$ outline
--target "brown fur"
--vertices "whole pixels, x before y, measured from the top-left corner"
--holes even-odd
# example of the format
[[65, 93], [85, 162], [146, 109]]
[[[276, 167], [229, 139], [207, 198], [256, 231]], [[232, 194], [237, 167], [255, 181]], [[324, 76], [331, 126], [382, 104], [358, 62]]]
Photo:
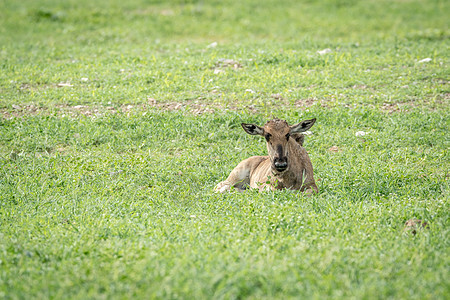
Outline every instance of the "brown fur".
[[412, 235], [416, 235], [420, 230], [424, 229], [428, 229], [430, 228], [429, 224], [425, 221], [418, 219], [411, 219], [405, 222], [404, 232], [407, 233], [411, 233]]
[[304, 142], [304, 140], [305, 136], [301, 133], [295, 133], [297, 134], [292, 134], [291, 137], [301, 146], [303, 146]]
[[[242, 191], [247, 186], [261, 190], [268, 190], [287, 189], [304, 191], [307, 193], [317, 193], [318, 189], [313, 176], [313, 169], [312, 164], [306, 151], [302, 146], [304, 137], [301, 133], [309, 129], [314, 124], [315, 119], [305, 121], [293, 126], [289, 126], [287, 122], [283, 120], [276, 119], [268, 122], [262, 127], [252, 124], [241, 124], [246, 132], [253, 135], [261, 135], [266, 137], [267, 141], [268, 156], [253, 156], [239, 163], [233, 170], [225, 181], [219, 183], [214, 189], [218, 192], [225, 192], [234, 187]], [[282, 171], [278, 170], [276, 164], [277, 160], [283, 162], [287, 159], [287, 169]]]

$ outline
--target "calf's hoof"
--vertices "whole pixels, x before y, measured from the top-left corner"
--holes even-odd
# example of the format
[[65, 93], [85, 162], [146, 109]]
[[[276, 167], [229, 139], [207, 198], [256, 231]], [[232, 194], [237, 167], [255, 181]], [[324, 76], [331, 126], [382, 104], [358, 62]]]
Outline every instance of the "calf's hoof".
[[220, 182], [219, 185], [218, 183], [214, 189], [215, 192], [218, 193], [224, 193], [230, 190], [231, 187], [230, 184], [229, 184], [225, 182]]

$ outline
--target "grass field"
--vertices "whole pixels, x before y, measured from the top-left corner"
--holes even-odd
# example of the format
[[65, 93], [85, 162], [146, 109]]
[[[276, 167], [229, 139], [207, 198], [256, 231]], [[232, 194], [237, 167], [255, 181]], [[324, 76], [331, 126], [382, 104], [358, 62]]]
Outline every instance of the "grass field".
[[[449, 186], [449, 38], [450, 1], [403, 0], [243, 1], [145, 1], [28, 0], [0, 2], [0, 299], [9, 299], [343, 299], [450, 299]], [[292, 124], [308, 118], [318, 118], [305, 143], [313, 164], [320, 193], [311, 198], [289, 191], [216, 194], [212, 190], [240, 161], [252, 155], [265, 155], [264, 139], [246, 135], [239, 123], [262, 123], [275, 116]], [[414, 218], [425, 220], [430, 226], [414, 235], [404, 232], [405, 221]]]

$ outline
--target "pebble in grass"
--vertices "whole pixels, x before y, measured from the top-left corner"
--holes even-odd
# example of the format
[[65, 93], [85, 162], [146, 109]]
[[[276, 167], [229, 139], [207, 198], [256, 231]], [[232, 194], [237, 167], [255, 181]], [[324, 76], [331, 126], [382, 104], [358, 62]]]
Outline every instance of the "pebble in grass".
[[329, 148], [328, 151], [333, 152], [339, 152], [342, 150], [337, 146], [333, 146]]
[[423, 59], [417, 62], [421, 63], [425, 63], [430, 62], [433, 60], [430, 58], [426, 58], [424, 59]]
[[317, 51], [318, 54], [322, 55], [332, 53], [332, 50], [328, 48], [325, 49]]
[[405, 226], [403, 232], [407, 234], [410, 233], [410, 234], [415, 235], [421, 230], [425, 229], [429, 229], [429, 224], [425, 221], [418, 219], [410, 219], [405, 222]]

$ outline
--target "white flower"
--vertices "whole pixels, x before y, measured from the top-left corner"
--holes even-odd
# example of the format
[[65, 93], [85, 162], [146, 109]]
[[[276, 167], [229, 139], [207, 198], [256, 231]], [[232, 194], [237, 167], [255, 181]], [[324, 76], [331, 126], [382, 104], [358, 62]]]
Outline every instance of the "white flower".
[[360, 131], [359, 131], [355, 133], [355, 136], [364, 136], [368, 134], [368, 132]]

